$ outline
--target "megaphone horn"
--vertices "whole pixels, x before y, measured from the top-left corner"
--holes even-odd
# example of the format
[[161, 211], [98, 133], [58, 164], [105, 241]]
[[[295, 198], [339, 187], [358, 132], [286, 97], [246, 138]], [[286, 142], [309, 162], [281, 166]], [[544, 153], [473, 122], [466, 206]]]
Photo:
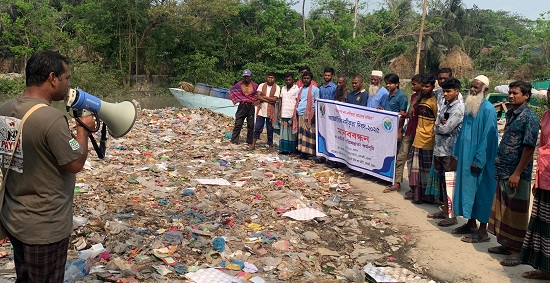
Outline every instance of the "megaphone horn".
[[137, 110], [134, 104], [129, 101], [125, 101], [118, 103], [111, 103], [103, 101], [96, 97], [80, 89], [74, 89], [70, 88], [67, 98], [67, 106], [79, 110], [86, 110], [97, 113], [99, 119], [105, 123], [111, 136], [115, 138], [121, 137], [127, 134], [132, 129], [137, 117]]

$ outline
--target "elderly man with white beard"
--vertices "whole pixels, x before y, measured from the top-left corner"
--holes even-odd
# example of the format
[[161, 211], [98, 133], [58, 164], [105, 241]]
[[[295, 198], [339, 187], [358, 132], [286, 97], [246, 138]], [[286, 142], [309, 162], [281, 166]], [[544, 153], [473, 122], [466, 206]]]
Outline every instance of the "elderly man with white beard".
[[[465, 111], [462, 126], [453, 154], [458, 160], [455, 188], [453, 203], [455, 214], [468, 219], [467, 223], [451, 231], [455, 234], [471, 234], [463, 237], [461, 241], [472, 243], [486, 242], [490, 240], [487, 230], [487, 225], [490, 215], [496, 188], [495, 171], [495, 161], [498, 145], [497, 121], [494, 106], [485, 98], [489, 85], [489, 79], [483, 74], [473, 79], [470, 85], [470, 92], [465, 101]], [[478, 229], [476, 220], [481, 223]]]
[[375, 108], [380, 109], [384, 109], [388, 100], [389, 92], [386, 88], [382, 86], [382, 81], [383, 75], [382, 71], [373, 70], [371, 74], [370, 84], [369, 89], [369, 95], [367, 103], [367, 107]]

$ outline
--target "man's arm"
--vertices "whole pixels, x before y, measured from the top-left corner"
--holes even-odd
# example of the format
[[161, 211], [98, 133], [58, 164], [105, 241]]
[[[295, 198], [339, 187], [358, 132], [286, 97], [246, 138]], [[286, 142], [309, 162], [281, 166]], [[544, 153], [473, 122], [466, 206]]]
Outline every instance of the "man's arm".
[[533, 157], [534, 151], [535, 151], [535, 147], [530, 145], [524, 145], [524, 146], [520, 160], [513, 173], [509, 178], [508, 182], [511, 189], [512, 188], [516, 188], [518, 185], [520, 178], [521, 173]]
[[522, 143], [524, 147], [522, 153], [520, 160], [513, 173], [510, 177], [508, 182], [510, 187], [514, 188], [518, 185], [520, 178], [522, 172], [532, 159], [538, 139], [539, 133], [540, 124], [538, 119], [533, 112], [533, 117], [526, 116], [524, 126], [525, 134]]
[[444, 134], [442, 135], [450, 134], [457, 126], [461, 125], [462, 122], [464, 117], [464, 113], [460, 111], [455, 111], [457, 112], [452, 113], [448, 120], [444, 124], [442, 123], [438, 124], [435, 128], [435, 132], [438, 134]]
[[266, 97], [264, 93], [262, 91], [258, 90], [257, 93], [257, 97], [258, 101], [263, 102], [269, 102], [266, 99]]
[[275, 87], [276, 91], [275, 90], [274, 96], [269, 97], [265, 96], [264, 97], [267, 103], [275, 104], [279, 99], [280, 93], [280, 87], [277, 85], [275, 84], [271, 87]]
[[282, 117], [282, 97], [278, 97], [278, 115], [277, 119], [280, 120]]

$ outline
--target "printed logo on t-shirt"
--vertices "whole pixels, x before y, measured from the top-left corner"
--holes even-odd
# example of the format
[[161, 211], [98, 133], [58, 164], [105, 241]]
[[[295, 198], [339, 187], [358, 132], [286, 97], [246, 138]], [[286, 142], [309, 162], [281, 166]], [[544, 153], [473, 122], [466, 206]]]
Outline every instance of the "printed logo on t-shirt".
[[72, 149], [74, 150], [78, 150], [80, 147], [79, 143], [74, 139], [74, 138], [70, 140], [69, 143]]
[[[15, 171], [19, 173], [23, 173], [23, 150], [21, 145], [22, 137], [21, 135], [17, 141], [17, 134], [19, 126], [21, 120], [13, 117], [0, 116], [0, 163], [3, 168], [8, 168], [8, 163], [10, 159], [12, 160], [10, 168]], [[10, 157], [13, 153], [13, 158]]]

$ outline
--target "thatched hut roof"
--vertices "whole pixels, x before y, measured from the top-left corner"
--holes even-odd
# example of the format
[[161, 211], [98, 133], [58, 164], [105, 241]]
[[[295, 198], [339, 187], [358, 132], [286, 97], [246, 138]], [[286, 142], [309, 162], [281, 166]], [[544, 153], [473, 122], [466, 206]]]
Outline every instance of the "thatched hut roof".
[[458, 46], [453, 46], [451, 50], [440, 63], [439, 68], [447, 67], [453, 69], [453, 76], [458, 77], [467, 77], [471, 76], [474, 70], [474, 67], [472, 59]]
[[415, 69], [412, 60], [410, 60], [405, 56], [402, 54], [392, 60], [389, 66], [389, 68], [391, 72], [396, 74], [401, 78], [410, 78], [415, 75], [414, 74]]

